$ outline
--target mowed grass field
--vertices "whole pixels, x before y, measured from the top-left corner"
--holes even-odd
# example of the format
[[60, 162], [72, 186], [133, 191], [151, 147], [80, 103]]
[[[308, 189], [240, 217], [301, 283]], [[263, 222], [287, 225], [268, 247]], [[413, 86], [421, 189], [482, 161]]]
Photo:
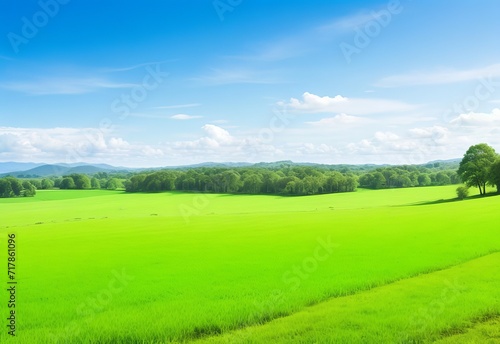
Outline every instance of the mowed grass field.
[[[4, 322], [0, 342], [37, 343], [157, 343], [185, 342], [236, 343], [429, 343], [499, 343], [498, 320], [500, 309], [500, 197], [485, 197], [453, 202], [455, 186], [370, 191], [361, 189], [353, 193], [298, 197], [228, 195], [203, 195], [179, 193], [136, 194], [108, 191], [39, 191], [34, 199], [0, 199], [1, 260], [7, 262], [7, 233], [15, 233], [17, 238], [17, 337], [9, 338]], [[7, 318], [8, 293], [4, 290], [1, 310], [3, 319]], [[0, 282], [6, 286], [6, 270]]]

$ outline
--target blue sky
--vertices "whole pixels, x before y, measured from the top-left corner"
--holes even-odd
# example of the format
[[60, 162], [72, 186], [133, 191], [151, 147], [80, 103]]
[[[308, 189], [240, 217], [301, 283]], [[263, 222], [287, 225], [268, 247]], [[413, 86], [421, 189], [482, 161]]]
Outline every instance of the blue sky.
[[0, 161], [65, 162], [91, 162], [130, 166], [168, 166], [213, 161], [245, 161], [252, 162], [286, 160], [326, 163], [372, 163], [417, 164], [432, 160], [461, 157], [470, 145], [485, 141], [500, 151], [500, 59], [498, 1], [486, 0], [480, 3], [432, 1], [301, 1], [253, 0], [145, 1], [139, 2], [56, 0], [22, 1], [5, 0], [0, 6]]

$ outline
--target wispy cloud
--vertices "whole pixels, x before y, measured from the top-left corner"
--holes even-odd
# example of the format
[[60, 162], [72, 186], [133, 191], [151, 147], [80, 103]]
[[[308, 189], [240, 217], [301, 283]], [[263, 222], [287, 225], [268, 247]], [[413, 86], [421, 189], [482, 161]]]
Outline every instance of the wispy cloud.
[[137, 84], [125, 83], [118, 83], [99, 78], [52, 78], [33, 81], [7, 82], [0, 84], [0, 88], [33, 95], [46, 95], [65, 94], [69, 95], [74, 94], [81, 94], [94, 92], [100, 89], [107, 89], [130, 88], [138, 85]]
[[161, 64], [177, 61], [174, 59], [170, 60], [160, 61], [154, 62], [150, 62], [142, 63], [130, 66], [118, 68], [103, 68], [102, 67], [101, 72], [121, 72], [128, 71], [147, 66]]
[[480, 68], [464, 70], [455, 70], [451, 69], [443, 70], [439, 70], [431, 72], [414, 72], [406, 74], [402, 74], [385, 77], [375, 84], [376, 86], [389, 88], [394, 87], [438, 84], [445, 84], [469, 81], [484, 78], [493, 78], [500, 77], [500, 64], [494, 64], [492, 65]]
[[186, 120], [202, 118], [202, 116], [198, 116], [183, 114], [177, 114], [172, 116], [169, 118], [176, 120]]
[[183, 114], [167, 115], [160, 114], [140, 113], [134, 112], [136, 113], [130, 113], [129, 116], [132, 117], [140, 118], [159, 119], [163, 119], [184, 120], [188, 120], [192, 119], [203, 118], [203, 116], [199, 116]]
[[247, 54], [224, 56], [228, 59], [256, 62], [270, 62], [279, 61], [302, 55], [311, 49], [310, 47], [313, 43], [316, 37], [311, 32], [303, 32], [298, 34], [292, 35], [264, 43], [254, 48], [254, 51]]
[[358, 13], [339, 18], [327, 24], [318, 27], [318, 31], [323, 32], [327, 32], [342, 33], [346, 31], [350, 31], [372, 20], [376, 19], [380, 16], [375, 13]]
[[344, 33], [370, 21], [378, 18], [380, 15], [374, 12], [372, 13], [359, 13], [345, 17], [320, 25], [306, 27], [299, 31], [292, 33], [287, 36], [272, 39], [262, 43], [258, 46], [254, 47], [254, 51], [247, 54], [225, 56], [226, 58], [246, 61], [263, 62], [271, 62], [284, 60], [307, 54], [316, 50], [324, 47], [326, 43]]
[[351, 31], [360, 26], [372, 20], [379, 18], [381, 15], [376, 12], [369, 13], [363, 12], [339, 18], [327, 23], [317, 26], [310, 26], [284, 37], [280, 37], [263, 43], [259, 46], [254, 48], [254, 52], [247, 54], [226, 56], [226, 58], [248, 61], [265, 62], [270, 62], [279, 61], [303, 55], [324, 47], [326, 43], [346, 32]]

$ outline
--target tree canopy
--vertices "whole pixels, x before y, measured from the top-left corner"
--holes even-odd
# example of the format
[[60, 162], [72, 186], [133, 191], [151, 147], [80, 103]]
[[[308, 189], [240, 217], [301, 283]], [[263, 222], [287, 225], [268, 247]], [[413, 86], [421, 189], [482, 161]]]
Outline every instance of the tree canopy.
[[35, 196], [36, 192], [36, 188], [30, 181], [26, 180], [22, 182], [14, 177], [8, 177], [4, 178], [0, 178], [0, 198], [7, 198], [23, 196], [26, 197], [31, 197]]
[[498, 157], [494, 149], [485, 143], [481, 143], [472, 146], [468, 149], [459, 165], [458, 173], [464, 183], [468, 186], [478, 187], [481, 195], [486, 194], [486, 184], [492, 180], [491, 171], [490, 171], [493, 164]]
[[358, 177], [351, 173], [343, 173], [310, 167], [297, 166], [284, 168], [270, 169], [257, 167], [235, 168], [200, 168], [181, 171], [166, 170], [140, 174], [132, 176], [125, 186], [127, 192], [155, 192], [173, 190], [224, 193], [271, 194], [294, 195], [307, 195], [323, 193], [343, 192], [356, 191]]

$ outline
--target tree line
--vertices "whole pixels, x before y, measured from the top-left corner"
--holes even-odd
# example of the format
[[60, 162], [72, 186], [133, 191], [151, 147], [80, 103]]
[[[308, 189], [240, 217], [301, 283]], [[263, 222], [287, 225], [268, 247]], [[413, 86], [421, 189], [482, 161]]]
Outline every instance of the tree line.
[[453, 184], [458, 184], [461, 182], [460, 177], [457, 173], [456, 169], [449, 169], [438, 171], [433, 171], [427, 167], [410, 165], [410, 166], [387, 167], [374, 169], [374, 171], [365, 173], [360, 176], [359, 181], [360, 186], [364, 188], [374, 189], [393, 188], [401, 188], [419, 186], [439, 186]]
[[36, 187], [27, 180], [23, 181], [13, 177], [7, 177], [3, 178], [0, 178], [0, 198], [25, 197], [32, 197], [36, 195]]
[[355, 191], [358, 184], [358, 177], [352, 173], [343, 173], [336, 171], [331, 171], [310, 167], [286, 167], [278, 169], [268, 169], [255, 167], [235, 168], [210, 168], [198, 168], [186, 170], [165, 170], [139, 174], [132, 176], [125, 184], [126, 192], [154, 192], [175, 190], [183, 191], [225, 193], [266, 194], [297, 195], [308, 195], [324, 193], [347, 192]]
[[134, 175], [124, 183], [127, 192], [139, 192], [182, 191], [225, 193], [263, 194], [296, 195], [307, 195], [355, 191], [358, 186], [371, 189], [398, 188], [420, 186], [458, 184], [461, 180], [455, 169], [443, 169], [440, 163], [423, 166], [391, 166], [372, 168], [367, 171], [363, 170], [352, 170], [347, 167], [342, 167], [338, 170], [331, 166], [298, 166], [285, 163], [277, 166], [267, 167], [255, 167], [257, 166], [233, 168], [208, 167], [183, 170], [165, 170], [141, 173]]
[[93, 175], [89, 175], [77, 173], [60, 177], [52, 177], [40, 179], [29, 179], [29, 182], [39, 190], [46, 190], [55, 188], [64, 189], [104, 189], [115, 190], [124, 187], [122, 180], [126, 178], [123, 174], [110, 175], [106, 172], [100, 172]]

